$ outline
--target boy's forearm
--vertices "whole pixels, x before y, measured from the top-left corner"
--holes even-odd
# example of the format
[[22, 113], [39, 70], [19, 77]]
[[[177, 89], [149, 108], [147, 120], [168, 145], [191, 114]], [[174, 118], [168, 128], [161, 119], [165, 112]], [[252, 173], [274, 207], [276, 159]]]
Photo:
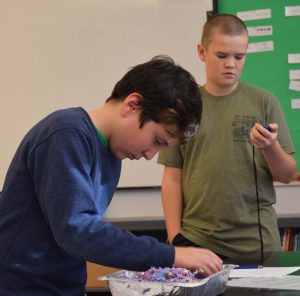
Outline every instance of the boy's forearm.
[[181, 228], [182, 208], [182, 194], [181, 177], [181, 173], [179, 170], [168, 168], [170, 169], [165, 169], [162, 186], [162, 201], [165, 219], [168, 236], [168, 240], [171, 242], [177, 233], [179, 233]]
[[284, 183], [288, 183], [292, 181], [295, 177], [296, 171], [296, 162], [293, 156], [285, 152], [280, 145], [277, 140], [274, 144], [267, 149], [261, 150], [267, 162], [272, 175], [275, 180]]
[[[165, 214], [166, 227], [168, 236], [168, 241], [171, 243], [176, 235], [180, 232], [181, 226], [181, 217], [177, 218], [173, 215], [172, 219], [171, 217]], [[166, 217], [168, 216], [168, 218]]]
[[171, 242], [177, 233], [179, 233], [181, 228], [181, 223], [182, 203], [181, 198], [178, 193], [174, 194], [170, 193], [168, 194], [163, 194], [163, 205], [165, 220], [168, 237], [169, 242]]

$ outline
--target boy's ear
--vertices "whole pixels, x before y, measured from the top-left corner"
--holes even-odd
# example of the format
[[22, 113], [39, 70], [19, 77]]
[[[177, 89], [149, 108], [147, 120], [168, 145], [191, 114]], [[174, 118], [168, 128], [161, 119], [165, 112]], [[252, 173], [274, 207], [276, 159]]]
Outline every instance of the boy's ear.
[[198, 55], [201, 61], [205, 62], [206, 60], [206, 52], [205, 48], [202, 44], [198, 44], [197, 47]]
[[142, 96], [138, 93], [131, 93], [126, 97], [122, 103], [121, 111], [124, 116], [131, 114], [131, 113], [136, 111], [137, 107], [137, 106], [139, 102], [142, 98]]

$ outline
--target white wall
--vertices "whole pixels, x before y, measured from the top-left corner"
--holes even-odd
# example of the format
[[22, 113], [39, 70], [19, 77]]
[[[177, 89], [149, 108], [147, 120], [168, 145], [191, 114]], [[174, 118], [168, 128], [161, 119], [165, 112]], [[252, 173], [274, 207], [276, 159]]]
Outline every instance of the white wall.
[[[163, 219], [163, 212], [161, 202], [160, 189], [152, 189], [148, 190], [132, 190], [120, 191], [116, 193], [106, 213], [105, 218], [109, 220], [112, 219], [122, 220], [157, 219]], [[277, 202], [275, 206], [275, 210], [279, 216], [291, 215], [300, 218], [300, 182], [292, 182], [290, 185], [276, 184], [275, 187], [277, 198]]]
[[288, 185], [282, 184], [276, 184], [275, 186], [277, 197], [277, 202], [275, 206], [275, 209], [278, 215], [281, 216], [289, 215], [297, 217], [298, 217], [300, 221], [300, 182], [292, 182], [292, 183]]
[[[200, 84], [204, 82], [204, 67], [197, 55], [196, 46], [200, 39], [203, 25], [206, 20], [206, 11], [212, 9], [212, 0], [58, 0], [29, 0], [23, 1], [12, 0], [0, 2], [0, 82], [0, 127], [1, 150], [0, 157], [0, 187], [1, 189], [8, 166], [19, 143], [27, 131], [38, 121], [49, 113], [57, 109], [76, 106], [81, 106], [89, 110], [103, 103], [110, 94], [115, 84], [127, 71], [132, 66], [148, 60], [157, 54], [168, 54], [178, 63], [192, 73]], [[148, 186], [159, 186], [163, 169], [154, 161], [124, 161], [119, 187]]]
[[[199, 62], [196, 52], [196, 45], [200, 38], [202, 27], [206, 19], [206, 11], [212, 10], [212, 0], [75, 0], [29, 0], [25, 1], [11, 0], [0, 2], [0, 79], [1, 83], [0, 92], [0, 190], [3, 183], [6, 170], [21, 139], [31, 126], [51, 111], [60, 108], [80, 105], [88, 109], [95, 107], [109, 95], [115, 82], [133, 65], [146, 60], [159, 53], [170, 54], [179, 63], [193, 73], [200, 84], [205, 80], [204, 65]], [[151, 190], [125, 191], [117, 192], [106, 214], [107, 218], [163, 217], [160, 199], [160, 190]], [[299, 204], [299, 186], [283, 186], [277, 188], [278, 200], [276, 208], [279, 213], [300, 213]], [[151, 180], [150, 175], [157, 178], [156, 182], [160, 183], [162, 166], [143, 161], [125, 163], [124, 172], [128, 175], [138, 171], [142, 180]], [[125, 183], [135, 182], [133, 178]]]

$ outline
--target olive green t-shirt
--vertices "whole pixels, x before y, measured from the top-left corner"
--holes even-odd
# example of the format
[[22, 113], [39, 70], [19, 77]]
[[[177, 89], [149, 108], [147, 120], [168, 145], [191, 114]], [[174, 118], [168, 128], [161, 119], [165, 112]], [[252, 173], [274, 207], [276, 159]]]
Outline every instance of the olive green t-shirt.
[[[279, 127], [278, 132], [278, 141], [286, 153], [294, 153], [294, 147], [279, 102], [269, 92], [241, 83], [231, 94], [224, 96], [213, 96], [206, 92], [203, 86], [200, 89], [203, 101], [203, 112], [200, 126], [196, 134], [190, 142], [179, 147], [161, 150], [157, 163], [182, 169], [183, 206], [181, 234], [198, 245], [208, 248], [217, 253], [227, 256], [232, 256], [238, 253], [259, 252], [260, 248], [256, 195], [253, 160], [253, 149], [249, 135], [254, 123], [277, 123]], [[261, 221], [264, 245], [264, 250], [280, 250], [281, 247], [276, 214], [272, 205], [276, 202], [276, 198], [272, 178], [266, 162], [259, 150], [254, 149], [257, 174]]]

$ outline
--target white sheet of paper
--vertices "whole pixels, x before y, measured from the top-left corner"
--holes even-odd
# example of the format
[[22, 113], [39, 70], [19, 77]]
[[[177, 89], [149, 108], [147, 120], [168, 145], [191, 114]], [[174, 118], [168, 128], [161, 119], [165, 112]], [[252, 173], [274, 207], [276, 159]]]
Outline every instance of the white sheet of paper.
[[242, 278], [230, 280], [227, 282], [227, 286], [238, 287], [260, 288], [273, 289], [297, 290], [300, 290], [300, 277], [298, 276], [291, 276], [287, 275], [285, 276], [278, 277], [260, 278]]
[[248, 46], [247, 53], [261, 52], [268, 51], [273, 51], [274, 49], [274, 45], [273, 41], [264, 41], [266, 42], [261, 42], [249, 43]]
[[300, 63], [300, 53], [297, 53], [293, 54], [288, 54], [288, 62], [289, 64]]
[[247, 27], [248, 32], [249, 36], [263, 36], [272, 35], [273, 33], [273, 29], [271, 25], [269, 26], [263, 26], [251, 27]]
[[300, 16], [300, 6], [286, 6], [285, 9], [285, 16]]
[[292, 90], [296, 91], [300, 91], [300, 81], [296, 80], [291, 80], [289, 84], [289, 89]]
[[[256, 277], [254, 278], [261, 277], [270, 277], [287, 275], [296, 271], [300, 269], [300, 266], [297, 267], [268, 267], [258, 268], [240, 269], [236, 268], [231, 270], [229, 276], [229, 278], [252, 277]], [[300, 282], [300, 278], [299, 276], [299, 280]]]
[[299, 79], [300, 81], [300, 70], [290, 70], [289, 73], [289, 79], [291, 80], [295, 80]]
[[242, 11], [237, 13], [237, 16], [244, 21], [249, 20], [255, 20], [260, 19], [271, 18], [271, 9], [260, 9], [260, 10]]
[[292, 99], [291, 102], [291, 108], [294, 109], [300, 109], [300, 99]]

